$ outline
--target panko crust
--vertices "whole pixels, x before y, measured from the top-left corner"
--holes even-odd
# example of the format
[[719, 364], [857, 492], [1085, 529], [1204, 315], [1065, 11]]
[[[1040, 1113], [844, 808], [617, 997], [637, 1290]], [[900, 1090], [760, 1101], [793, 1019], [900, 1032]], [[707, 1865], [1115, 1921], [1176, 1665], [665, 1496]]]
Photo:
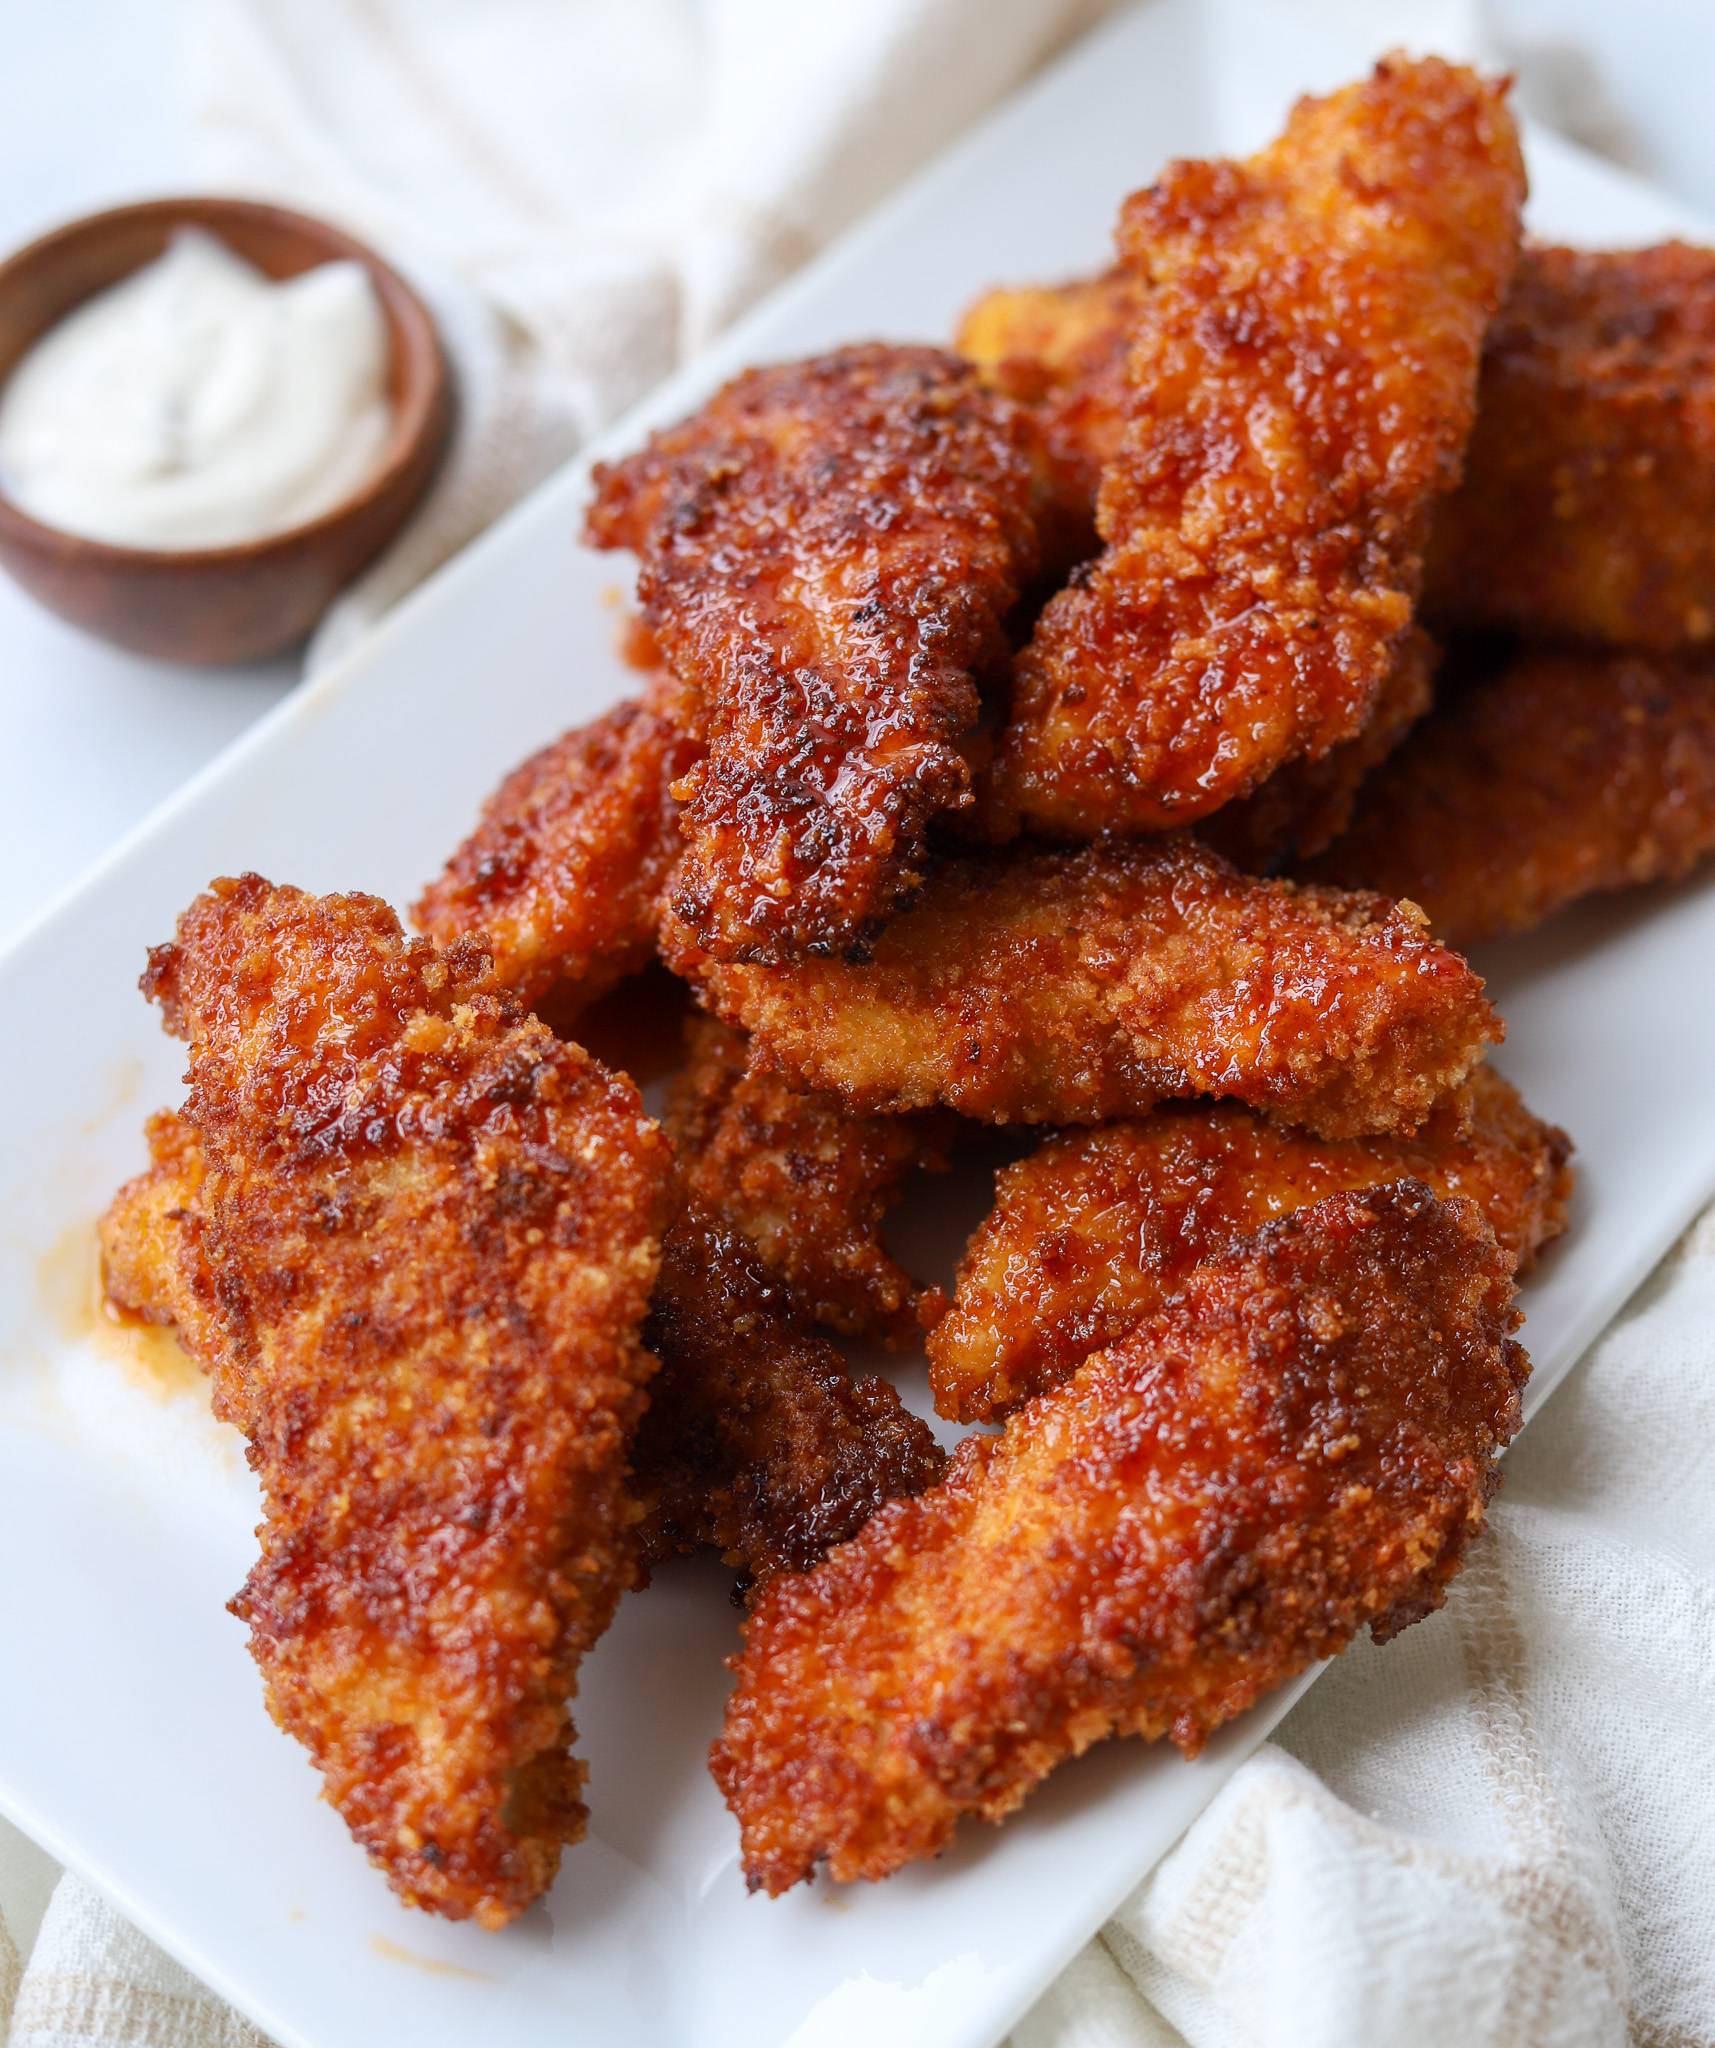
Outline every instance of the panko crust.
[[1654, 657], [1583, 650], [1528, 650], [1450, 697], [1365, 787], [1348, 831], [1305, 870], [1324, 880], [1380, 887], [1421, 904], [1439, 935], [1458, 945], [1523, 932], [1588, 894], [1683, 877], [1715, 850], [1715, 654]]
[[1059, 851], [1017, 849], [945, 863], [877, 941], [869, 962], [800, 962], [784, 969], [708, 962], [669, 916], [662, 932], [669, 959], [723, 1016], [752, 1033], [752, 1057], [865, 1113], [947, 1106], [985, 1120], [1080, 1124], [1145, 1113], [1163, 1099], [1208, 1094], [1232, 1098], [1329, 1137], [1413, 1128], [1503, 1030], [1468, 963], [1430, 938], [1417, 911], [1382, 898], [1247, 878], [1191, 838], [1172, 836]]
[[764, 1273], [749, 1242], [729, 1225], [692, 1200], [664, 1238], [660, 1277], [645, 1337], [660, 1364], [636, 1447], [634, 1480], [647, 1509], [639, 1547], [649, 1570], [675, 1553], [712, 1546], [749, 1586], [815, 1564], [830, 1546], [853, 1535], [884, 1502], [918, 1492], [938, 1478], [946, 1460], [929, 1427], [905, 1408], [892, 1384], [876, 1375], [854, 1378], [833, 1346], [802, 1322], [790, 1297]]
[[[313, 897], [250, 876], [217, 882], [182, 915], [174, 942], [153, 950], [143, 985], [190, 1048], [185, 1124], [203, 1155], [193, 1243], [208, 1277], [190, 1284], [204, 1318], [180, 1328], [212, 1375], [215, 1411], [243, 1429], [265, 1499], [261, 1557], [237, 1599], [274, 1718], [311, 1751], [331, 1801], [404, 1901], [448, 1916], [501, 1925], [543, 1892], [584, 1819], [568, 1709], [579, 1658], [605, 1627], [634, 1560], [626, 1462], [652, 1362], [639, 1341], [669, 1197], [670, 1151], [631, 1088], [492, 991], [483, 949], [406, 940], [388, 906], [365, 895]], [[110, 1275], [124, 1229], [109, 1229]]]
[[1473, 418], [1482, 335], [1511, 278], [1525, 178], [1503, 86], [1439, 61], [1385, 60], [1369, 80], [1296, 108], [1280, 141], [1247, 162], [1179, 163], [1123, 208], [1119, 255], [1149, 276], [1129, 365], [1128, 425], [1104, 476], [1097, 517], [1106, 552], [1048, 605], [1016, 666], [1013, 711], [997, 778], [1035, 830], [1065, 838], [1188, 824], [1245, 793], [1290, 759], [1321, 756], [1365, 725], [1411, 621], [1431, 511], [1455, 482]]
[[1170, 1736], [1187, 1754], [1269, 1690], [1347, 1645], [1366, 1624], [1380, 1640], [1439, 1605], [1497, 1483], [1496, 1454], [1518, 1428], [1526, 1360], [1516, 1343], [1511, 1264], [1471, 1203], [1442, 1204], [1414, 1182], [1327, 1197], [1197, 1270], [1161, 1312], [1016, 1416], [1001, 1436], [967, 1438], [939, 1487], [885, 1510], [811, 1574], [775, 1580], [753, 1609], [712, 1770], [740, 1824], [748, 1882], [776, 1894], [823, 1866], [836, 1880], [876, 1879], [946, 1846], [962, 1814], [1001, 1820], [1058, 1764], [1110, 1735]]
[[1271, 873], [1321, 852], [1348, 827], [1365, 781], [1402, 743], [1431, 708], [1439, 649], [1427, 633], [1415, 627], [1406, 634], [1397, 660], [1383, 683], [1371, 713], [1359, 732], [1318, 758], [1300, 757], [1281, 766], [1248, 796], [1225, 806], [1201, 822], [1198, 835], [1235, 865], [1252, 873]]
[[637, 553], [642, 612], [668, 663], [696, 692], [706, 721], [708, 755], [685, 774], [684, 853], [672, 883], [673, 904], [706, 949], [722, 958], [767, 960], [854, 947], [909, 893], [920, 875], [929, 820], [969, 804], [970, 768], [960, 742], [977, 726], [981, 683], [1005, 667], [1007, 617], [1037, 567], [1041, 455], [1027, 412], [982, 388], [969, 364], [933, 348], [871, 344], [739, 376], [694, 417], [620, 464], [599, 469], [588, 538]]
[[686, 1061], [661, 1113], [689, 1196], [747, 1240], [766, 1273], [814, 1320], [836, 1331], [898, 1346], [920, 1337], [923, 1319], [940, 1304], [887, 1252], [881, 1225], [906, 1181], [915, 1171], [945, 1168], [951, 1121], [933, 1116], [862, 1116], [851, 1113], [835, 1095], [798, 1088], [780, 1074], [751, 1068], [745, 1035], [709, 1016], [693, 1018], [687, 1033]]
[[665, 674], [654, 676], [644, 692], [549, 744], [508, 775], [484, 806], [478, 824], [413, 908], [414, 922], [439, 944], [480, 933], [493, 954], [495, 981], [532, 1005], [557, 984], [580, 1005], [594, 1000], [653, 957], [661, 894], [679, 849], [678, 807], [670, 789], [700, 755], [693, 707], [684, 688]]
[[1528, 252], [1510, 299], [1490, 333], [1464, 483], [1437, 524], [1424, 600], [1427, 611], [1456, 625], [1516, 629], [1536, 637], [1577, 639], [1663, 652], [1705, 643], [1715, 634], [1715, 252], [1674, 242], [1647, 249], [1597, 252], [1549, 246]]
[[995, 1206], [966, 1249], [950, 1310], [929, 1337], [930, 1379], [939, 1413], [961, 1422], [994, 1421], [1069, 1377], [1088, 1356], [1124, 1339], [1142, 1318], [1157, 1313], [1196, 1267], [1226, 1253], [1266, 1223], [1337, 1193], [1410, 1177], [1443, 1199], [1471, 1198], [1521, 1272], [1565, 1228], [1574, 1179], [1568, 1135], [1532, 1115], [1509, 1082], [1485, 1064], [1441, 1102], [1413, 1136], [1320, 1141], [1227, 1105], [1167, 1107], [1148, 1119], [1057, 1135], [998, 1176]]

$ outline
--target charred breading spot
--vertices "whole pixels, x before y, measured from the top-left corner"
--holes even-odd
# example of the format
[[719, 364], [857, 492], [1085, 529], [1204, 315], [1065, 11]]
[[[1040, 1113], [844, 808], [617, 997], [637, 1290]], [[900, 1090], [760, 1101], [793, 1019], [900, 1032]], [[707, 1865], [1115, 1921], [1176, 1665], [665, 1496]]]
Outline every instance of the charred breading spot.
[[1574, 1177], [1567, 1134], [1532, 1115], [1509, 1083], [1485, 1064], [1441, 1103], [1413, 1136], [1318, 1140], [1231, 1106], [1174, 1106], [1145, 1119], [1059, 1135], [999, 1174], [994, 1208], [966, 1249], [950, 1310], [929, 1337], [930, 1375], [939, 1412], [960, 1422], [993, 1421], [1070, 1376], [1087, 1356], [1122, 1340], [1140, 1319], [1157, 1312], [1195, 1267], [1226, 1252], [1266, 1223], [1338, 1192], [1414, 1177], [1442, 1198], [1472, 1198], [1521, 1272], [1565, 1226]]
[[1437, 932], [1458, 945], [1521, 932], [1589, 894], [1684, 876], [1715, 849], [1715, 655], [1664, 657], [1529, 649], [1450, 696], [1364, 788], [1348, 831], [1306, 870], [1322, 879], [1381, 887], [1422, 904]]
[[1164, 837], [1058, 852], [1020, 849], [944, 863], [877, 940], [870, 961], [801, 962], [779, 968], [711, 963], [669, 915], [662, 936], [669, 963], [698, 983], [715, 1011], [752, 1033], [752, 1057], [862, 1113], [915, 1111], [940, 1104], [992, 1122], [1092, 1123], [1147, 1112], [1161, 1099], [1207, 1094], [1229, 1097], [1329, 1137], [1414, 1128], [1502, 1030], [1468, 964], [1430, 938], [1418, 912], [1373, 895], [1304, 888], [1242, 876], [1193, 839]]
[[496, 981], [532, 1004], [560, 983], [577, 1003], [586, 1004], [652, 959], [661, 893], [679, 847], [678, 806], [670, 790], [700, 755], [694, 707], [681, 684], [657, 674], [643, 693], [549, 744], [508, 776], [484, 806], [477, 826], [414, 907], [417, 926], [441, 944], [478, 932], [493, 951]]
[[937, 349], [873, 344], [741, 375], [694, 417], [619, 465], [599, 469], [588, 537], [637, 552], [642, 613], [670, 665], [696, 693], [706, 722], [708, 755], [685, 774], [684, 853], [672, 884], [674, 904], [706, 948], [722, 957], [760, 959], [843, 950], [864, 939], [921, 877], [929, 820], [968, 803], [970, 771], [960, 744], [978, 722], [981, 684], [1008, 659], [1007, 618], [1035, 571], [1045, 476], [1036, 432], [1024, 410], [982, 390], [971, 367]]
[[152, 1171], [122, 1193], [104, 1235], [110, 1288], [131, 1308], [173, 1322], [212, 1377], [215, 1412], [243, 1429], [264, 1496], [260, 1559], [232, 1607], [247, 1622], [273, 1717], [311, 1751], [332, 1803], [405, 1901], [499, 1926], [544, 1891], [584, 1819], [567, 1705], [580, 1657], [605, 1626], [634, 1565], [626, 1465], [652, 1362], [638, 1341], [669, 1198], [670, 1152], [631, 1088], [492, 991], [486, 950], [465, 941], [438, 955], [370, 896], [313, 897], [250, 877], [217, 883], [181, 917], [174, 942], [153, 952], [144, 984], [191, 1047], [184, 1121], [156, 1123]]
[[798, 1088], [779, 1074], [751, 1069], [745, 1035], [704, 1016], [690, 1025], [685, 1065], [663, 1111], [663, 1124], [674, 1143], [684, 1185], [697, 1203], [747, 1239], [766, 1273], [815, 1320], [835, 1330], [899, 1346], [921, 1336], [921, 1317], [936, 1305], [884, 1247], [881, 1224], [913, 1171], [942, 1169], [952, 1134], [950, 1117], [857, 1116], [830, 1094]]
[[1464, 484], [1437, 525], [1424, 598], [1431, 615], [1458, 625], [1517, 629], [1534, 637], [1579, 639], [1666, 652], [1707, 642], [1715, 632], [1715, 252], [1670, 242], [1650, 249], [1597, 252], [1551, 247], [1527, 251], [1513, 294], [1490, 332]]
[[1497, 1483], [1496, 1455], [1518, 1428], [1526, 1360], [1516, 1344], [1511, 1264], [1470, 1202], [1443, 1205], [1413, 1181], [1324, 1199], [1196, 1270], [1162, 1311], [1015, 1417], [1001, 1436], [967, 1438], [939, 1486], [883, 1511], [811, 1573], [774, 1580], [752, 1610], [713, 1772], [740, 1825], [749, 1883], [777, 1894], [823, 1865], [836, 1880], [875, 1879], [946, 1846], [962, 1814], [1000, 1821], [1059, 1763], [1111, 1735], [1169, 1736], [1187, 1753], [1269, 1691], [1370, 1629], [1380, 1640], [1440, 1604]]
[[1503, 90], [1456, 66], [1391, 59], [1364, 83], [1297, 107], [1281, 140], [1245, 163], [1180, 163], [1125, 204], [1118, 237], [1121, 260], [1149, 281], [1138, 304], [1124, 435], [1103, 476], [1097, 523], [1106, 547], [1089, 574], [1051, 599], [1019, 661], [998, 779], [1031, 828], [1059, 838], [1171, 828], [1209, 815], [1297, 757], [1318, 758], [1364, 729], [1412, 620], [1430, 514], [1454, 483], [1473, 420], [1482, 335], [1511, 278], [1525, 178]]
[[711, 1546], [751, 1584], [812, 1566], [830, 1546], [852, 1536], [885, 1501], [921, 1491], [938, 1477], [946, 1461], [929, 1428], [905, 1408], [892, 1384], [876, 1376], [854, 1378], [830, 1343], [801, 1322], [788, 1296], [765, 1276], [748, 1241], [693, 1201], [667, 1233], [646, 1340], [661, 1363], [635, 1450], [636, 1486], [648, 1509], [639, 1540], [646, 1569], [681, 1551]]

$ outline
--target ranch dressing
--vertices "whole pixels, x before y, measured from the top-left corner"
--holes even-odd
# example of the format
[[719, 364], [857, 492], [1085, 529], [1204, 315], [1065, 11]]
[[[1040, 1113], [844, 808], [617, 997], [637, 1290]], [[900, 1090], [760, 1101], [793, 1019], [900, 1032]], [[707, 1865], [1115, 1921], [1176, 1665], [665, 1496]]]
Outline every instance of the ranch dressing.
[[76, 308], [35, 344], [0, 390], [0, 489], [25, 512], [61, 530], [117, 544], [155, 550], [191, 550], [254, 541], [308, 521], [350, 495], [377, 465], [389, 435], [387, 330], [375, 289], [361, 264], [334, 261], [287, 281], [273, 281], [206, 232], [186, 228], [156, 261]]

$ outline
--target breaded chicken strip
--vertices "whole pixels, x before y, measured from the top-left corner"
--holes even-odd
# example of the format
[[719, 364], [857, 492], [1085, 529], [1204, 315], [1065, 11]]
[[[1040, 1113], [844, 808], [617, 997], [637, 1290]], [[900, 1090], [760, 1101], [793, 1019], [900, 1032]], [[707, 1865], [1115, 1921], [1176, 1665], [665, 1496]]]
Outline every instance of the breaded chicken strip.
[[669, 664], [698, 694], [707, 721], [708, 755], [685, 776], [684, 855], [672, 887], [676, 909], [717, 957], [764, 960], [849, 949], [902, 901], [920, 875], [929, 820], [969, 803], [970, 768], [960, 744], [978, 721], [980, 683], [1006, 664], [1005, 620], [1036, 567], [1040, 452], [1024, 410], [981, 390], [972, 368], [940, 350], [875, 344], [741, 375], [692, 418], [619, 465], [598, 470], [588, 538], [638, 553], [641, 609]]
[[478, 825], [416, 904], [413, 919], [437, 943], [480, 932], [493, 950], [496, 981], [532, 1004], [559, 982], [581, 1003], [592, 1001], [653, 956], [660, 897], [680, 842], [671, 785], [699, 758], [692, 707], [682, 686], [660, 674], [642, 694], [549, 744], [510, 774], [484, 806]]
[[1502, 1029], [1467, 963], [1429, 938], [1417, 913], [1377, 897], [1251, 880], [1187, 837], [1166, 837], [1061, 852], [1017, 851], [944, 863], [912, 907], [884, 930], [869, 962], [803, 962], [787, 968], [711, 964], [669, 917], [662, 931], [670, 962], [701, 986], [715, 1010], [753, 1033], [753, 1055], [804, 1086], [833, 1091], [858, 1112], [919, 1110], [938, 1103], [993, 1122], [1091, 1123], [1146, 1112], [1163, 1098], [1225, 1095], [1328, 1136], [1414, 1128]]
[[[310, 1750], [335, 1808], [408, 1904], [497, 1927], [541, 1894], [584, 1821], [568, 1711], [579, 1658], [605, 1627], [634, 1560], [626, 1465], [652, 1362], [638, 1340], [669, 1197], [670, 1152], [630, 1087], [492, 992], [482, 948], [406, 942], [389, 908], [370, 896], [314, 897], [249, 877], [218, 882], [181, 917], [175, 941], [152, 952], [144, 986], [191, 1049], [184, 1120], [203, 1156], [188, 1277], [195, 1316], [174, 1318], [213, 1376], [215, 1411], [243, 1429], [265, 1499], [261, 1557], [232, 1608], [247, 1622], [274, 1718]], [[126, 1249], [155, 1244], [185, 1198], [133, 1185], [120, 1203], [152, 1221], [111, 1220], [106, 1239], [115, 1294], [135, 1300], [139, 1274]], [[156, 1126], [156, 1174], [171, 1171], [175, 1143]]]
[[1001, 1820], [1058, 1764], [1110, 1735], [1170, 1736], [1187, 1753], [1277, 1685], [1346, 1646], [1366, 1624], [1381, 1641], [1440, 1604], [1497, 1483], [1496, 1454], [1518, 1428], [1526, 1359], [1515, 1342], [1510, 1265], [1471, 1203], [1440, 1204], [1417, 1182], [1330, 1196], [1197, 1270], [1161, 1312], [1014, 1418], [1002, 1436], [967, 1438], [939, 1487], [885, 1511], [809, 1575], [775, 1580], [754, 1608], [712, 1770], [740, 1824], [749, 1883], [776, 1894], [824, 1865], [836, 1880], [875, 1879], [946, 1846], [962, 1814]]
[[920, 1310], [935, 1307], [882, 1243], [881, 1224], [907, 1178], [916, 1170], [945, 1167], [950, 1119], [854, 1115], [833, 1095], [797, 1088], [777, 1073], [749, 1070], [746, 1038], [714, 1018], [701, 1017], [689, 1026], [686, 1062], [662, 1113], [687, 1190], [695, 1200], [748, 1241], [765, 1271], [815, 1320], [835, 1330], [897, 1345], [921, 1335]]
[[1715, 656], [1664, 657], [1528, 650], [1496, 672], [1450, 697], [1364, 789], [1351, 827], [1308, 871], [1323, 879], [1380, 887], [1422, 904], [1438, 933], [1458, 945], [1525, 930], [1588, 894], [1683, 876], [1715, 849]]
[[1573, 1183], [1567, 1134], [1531, 1115], [1508, 1082], [1483, 1065], [1411, 1136], [1324, 1141], [1274, 1125], [1232, 1105], [1169, 1107], [1146, 1119], [1060, 1135], [999, 1173], [994, 1209], [969, 1243], [951, 1307], [929, 1338], [930, 1378], [939, 1412], [960, 1422], [993, 1421], [1069, 1377], [1086, 1357], [1122, 1340], [1142, 1318], [1157, 1313], [1195, 1267], [1224, 1254], [1267, 1222], [1335, 1193], [1413, 1177], [1444, 1199], [1471, 1198], [1522, 1271], [1543, 1243], [1563, 1232]]
[[641, 1532], [643, 1559], [650, 1568], [676, 1552], [712, 1546], [753, 1585], [780, 1571], [808, 1570], [830, 1546], [853, 1535], [885, 1501], [917, 1493], [938, 1478], [946, 1460], [928, 1427], [904, 1407], [891, 1383], [876, 1376], [854, 1379], [831, 1344], [799, 1322], [789, 1298], [765, 1277], [752, 1248], [737, 1232], [692, 1201], [668, 1233], [646, 1339], [661, 1362], [636, 1448], [636, 1484], [650, 1511]]
[[[1671, 651], [1715, 633], [1715, 252], [1670, 242], [1650, 249], [1599, 252], [1526, 245], [1509, 296], [1488, 332], [1463, 484], [1436, 514], [1427, 558], [1424, 609], [1449, 623]], [[1032, 403], [1050, 452], [1064, 521], [1092, 532], [1099, 474], [1118, 451], [1126, 419], [1126, 363], [1149, 283], [1143, 266], [1123, 265], [1061, 287], [997, 288], [968, 310], [955, 342], [994, 389]]]
[[179, 1114], [164, 1110], [151, 1116], [144, 1127], [150, 1153], [150, 1167], [120, 1188], [99, 1226], [103, 1290], [108, 1303], [128, 1317], [171, 1330], [197, 1365], [212, 1372], [221, 1340], [222, 1322], [207, 1260], [202, 1251], [199, 1199], [204, 1177], [203, 1151], [198, 1136]]
[[999, 780], [1035, 829], [1064, 837], [1160, 829], [1204, 817], [1298, 756], [1318, 757], [1364, 728], [1409, 628], [1431, 511], [1455, 482], [1473, 418], [1482, 335], [1511, 278], [1525, 178], [1502, 87], [1440, 62], [1389, 59], [1364, 83], [1296, 108], [1280, 141], [1245, 163], [1182, 163], [1125, 204], [1118, 236], [1120, 255], [1150, 276], [1129, 367], [1128, 427], [1102, 482], [1097, 524], [1107, 547], [1092, 569], [1051, 601], [1017, 664], [1012, 723], [1002, 745]]
[[1540, 638], [1573, 638], [1668, 652], [1715, 636], [1715, 252], [1671, 243], [1644, 250], [1601, 252], [1546, 247], [1528, 253], [1510, 299], [1490, 333], [1483, 369], [1478, 426], [1468, 452], [1465, 482], [1437, 524], [1425, 595], [1426, 609], [1457, 624], [1514, 628]]

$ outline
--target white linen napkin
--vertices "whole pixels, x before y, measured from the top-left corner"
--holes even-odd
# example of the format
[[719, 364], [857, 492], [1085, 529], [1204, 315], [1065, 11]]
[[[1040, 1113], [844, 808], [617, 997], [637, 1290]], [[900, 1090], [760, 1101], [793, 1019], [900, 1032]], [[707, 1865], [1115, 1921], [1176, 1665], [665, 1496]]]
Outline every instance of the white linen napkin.
[[[1715, 2038], [1714, 1496], [1700, 1473], [1715, 1426], [1715, 1210], [1608, 1335], [1513, 1454], [1493, 1525], [1444, 1613], [1380, 1653], [1361, 1646], [1340, 1661], [1016, 2031], [1015, 2048], [1351, 2048], [1515, 2048], [1683, 2048]], [[465, 404], [456, 451], [423, 516], [329, 617], [311, 658], [344, 643], [710, 334], [910, 172], [1098, 11], [1102, 0], [602, 0], [555, 6], [532, 0], [192, 0], [190, 40], [212, 185], [258, 190], [345, 220], [402, 258], [429, 290], [456, 360]], [[40, 1913], [52, 1866], [0, 1823], [0, 2039], [24, 2048], [261, 2048], [261, 2037], [70, 1875]], [[1351, 72], [1394, 40], [1461, 53], [1477, 33], [1467, 0], [1211, 0], [1209, 33], [1229, 39], [1235, 93], [1262, 71], [1271, 114], [1304, 9], [1342, 36]]]

